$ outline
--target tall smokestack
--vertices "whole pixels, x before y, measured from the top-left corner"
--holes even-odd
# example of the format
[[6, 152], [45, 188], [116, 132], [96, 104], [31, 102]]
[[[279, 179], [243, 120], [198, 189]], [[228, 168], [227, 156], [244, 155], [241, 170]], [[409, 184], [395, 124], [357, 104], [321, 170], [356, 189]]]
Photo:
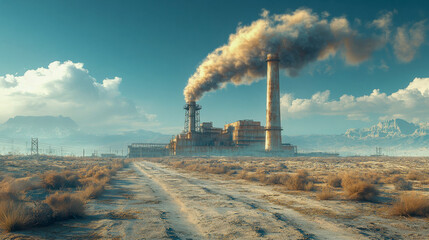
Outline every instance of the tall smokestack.
[[196, 103], [195, 101], [191, 101], [188, 103], [189, 109], [189, 126], [188, 128], [189, 132], [195, 132], [196, 118]]
[[266, 59], [267, 63], [267, 98], [266, 121], [266, 128], [265, 151], [277, 151], [281, 150], [281, 130], [280, 105], [279, 82], [279, 64], [280, 60], [277, 54], [268, 54]]

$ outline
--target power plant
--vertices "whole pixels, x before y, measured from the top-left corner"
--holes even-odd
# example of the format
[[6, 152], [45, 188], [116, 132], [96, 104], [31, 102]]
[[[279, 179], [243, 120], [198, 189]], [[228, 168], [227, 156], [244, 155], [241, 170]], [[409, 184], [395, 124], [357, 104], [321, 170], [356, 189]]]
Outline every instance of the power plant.
[[266, 59], [267, 65], [267, 97], [266, 120], [266, 127], [262, 126], [260, 122], [251, 120], [240, 120], [226, 125], [222, 128], [218, 128], [214, 127], [212, 122], [204, 122], [200, 124], [200, 110], [203, 108], [194, 101], [188, 101], [184, 107], [185, 111], [185, 123], [183, 132], [173, 137], [168, 144], [163, 147], [159, 144], [132, 144], [128, 146], [129, 152], [129, 157], [140, 157], [170, 155], [237, 155], [258, 156], [262, 155], [291, 156], [296, 154], [297, 150], [296, 146], [289, 144], [282, 144], [281, 137], [280, 97], [279, 88], [279, 59], [277, 54], [268, 54]]

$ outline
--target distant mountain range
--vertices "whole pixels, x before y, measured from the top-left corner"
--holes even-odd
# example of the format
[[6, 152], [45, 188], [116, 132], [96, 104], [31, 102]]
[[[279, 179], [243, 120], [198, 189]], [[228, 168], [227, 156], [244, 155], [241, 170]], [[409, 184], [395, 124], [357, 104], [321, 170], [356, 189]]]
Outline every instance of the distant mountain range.
[[401, 119], [387, 120], [389, 121], [380, 122], [372, 127], [361, 129], [348, 129], [345, 134], [348, 138], [355, 139], [369, 139], [380, 138], [384, 139], [393, 138], [412, 137], [425, 136], [429, 134], [429, 130], [428, 126], [423, 124], [417, 125], [406, 121]]
[[54, 149], [58, 152], [60, 148], [68, 149], [68, 152], [77, 152], [81, 153], [82, 149], [95, 150], [99, 152], [116, 151], [125, 151], [127, 146], [132, 143], [138, 142], [161, 143], [168, 143], [172, 136], [146, 130], [128, 131], [118, 134], [90, 134], [80, 129], [78, 125], [70, 117], [56, 116], [17, 116], [0, 125], [0, 153], [4, 154], [10, 152], [19, 152], [24, 153], [28, 152], [30, 139], [36, 136], [39, 140], [39, 146], [45, 148]]
[[62, 138], [70, 136], [75, 134], [79, 132], [79, 127], [71, 118], [67, 117], [60, 116], [56, 117], [52, 116], [17, 116], [10, 119], [0, 126], [0, 131], [1, 135], [12, 136], [15, 138], [27, 137], [56, 138]]
[[358, 155], [356, 154], [366, 155], [375, 154], [375, 147], [382, 147], [382, 153], [388, 155], [417, 155], [415, 156], [429, 155], [429, 125], [425, 123], [416, 124], [408, 122], [402, 119], [393, 119], [380, 122], [368, 128], [356, 129], [348, 129], [344, 134], [336, 135], [316, 135], [294, 136], [283, 136], [283, 141], [291, 143], [298, 146], [298, 149], [305, 151], [319, 151], [340, 153], [342, 155]]
[[[41, 148], [59, 151], [64, 151], [81, 155], [83, 149], [87, 149], [88, 153], [94, 151], [101, 152], [115, 152], [126, 151], [127, 145], [134, 143], [168, 143], [172, 136], [145, 130], [129, 131], [118, 134], [106, 134], [102, 135], [90, 134], [84, 131], [69, 117], [57, 116], [17, 116], [0, 125], [0, 154], [12, 152], [28, 153], [30, 138], [35, 137], [39, 138], [39, 144]], [[429, 124], [425, 123], [414, 124], [401, 119], [395, 119], [381, 122], [371, 127], [359, 129], [348, 129], [344, 134], [334, 135], [317, 135], [283, 136], [283, 142], [292, 144], [297, 146], [299, 152], [334, 152], [344, 155], [366, 155], [375, 154], [375, 147], [382, 147], [382, 154], [395, 155], [429, 155]]]

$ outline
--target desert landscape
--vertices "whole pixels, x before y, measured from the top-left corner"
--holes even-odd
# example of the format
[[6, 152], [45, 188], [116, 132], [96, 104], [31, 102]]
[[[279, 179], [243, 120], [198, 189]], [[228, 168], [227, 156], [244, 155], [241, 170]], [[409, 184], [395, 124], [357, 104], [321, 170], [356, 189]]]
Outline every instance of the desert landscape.
[[312, 0], [266, 1], [256, 0], [216, 1], [186, 0], [104, 1], [0, 0], [0, 124], [0, 239], [149, 239], [197, 240], [310, 239], [429, 240], [429, 82], [429, 41], [429, 5], [421, 1], [328, 1]]
[[[171, 157], [136, 159], [121, 161], [109, 159], [59, 158], [2, 157], [1, 208], [1, 239], [205, 239], [426, 239], [429, 235], [429, 172], [426, 167], [429, 163], [429, 158], [395, 157], [292, 157], [288, 158], [250, 157]], [[53, 170], [59, 173], [53, 177]]]

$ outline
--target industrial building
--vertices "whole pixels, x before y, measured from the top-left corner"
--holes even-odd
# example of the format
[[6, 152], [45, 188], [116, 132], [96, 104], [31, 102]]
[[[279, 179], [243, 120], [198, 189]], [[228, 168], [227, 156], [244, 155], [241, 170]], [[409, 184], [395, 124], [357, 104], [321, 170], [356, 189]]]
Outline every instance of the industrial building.
[[194, 101], [190, 101], [184, 106], [185, 112], [185, 124], [184, 131], [180, 134], [174, 136], [168, 144], [133, 144], [129, 146], [129, 157], [136, 157], [158, 156], [171, 155], [253, 155], [258, 156], [263, 155], [290, 156], [296, 154], [296, 146], [289, 144], [282, 144], [281, 139], [280, 97], [279, 90], [279, 57], [275, 54], [267, 54], [267, 92], [266, 127], [262, 126], [260, 122], [251, 120], [241, 120], [225, 125], [223, 129], [214, 127], [212, 122], [204, 122], [200, 124], [200, 110], [203, 108]]
[[167, 148], [166, 149], [166, 144], [154, 143], [134, 143], [128, 146], [128, 156], [129, 158], [148, 157], [155, 157], [168, 156], [169, 152]]

